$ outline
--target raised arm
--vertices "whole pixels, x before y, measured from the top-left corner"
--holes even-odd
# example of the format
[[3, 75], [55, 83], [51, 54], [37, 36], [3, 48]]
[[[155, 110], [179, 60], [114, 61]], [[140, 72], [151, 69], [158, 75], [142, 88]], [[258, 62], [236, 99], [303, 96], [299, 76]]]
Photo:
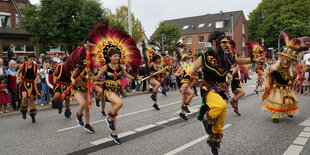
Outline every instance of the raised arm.
[[100, 71], [98, 73], [94, 78], [95, 81], [98, 81], [100, 79], [101, 75], [102, 75], [106, 72], [107, 68], [107, 65], [103, 65], [105, 66], [101, 67]]
[[132, 80], [135, 80], [135, 77], [126, 72], [125, 69], [122, 65], [120, 65], [121, 71], [122, 69], [122, 74], [126, 77]]

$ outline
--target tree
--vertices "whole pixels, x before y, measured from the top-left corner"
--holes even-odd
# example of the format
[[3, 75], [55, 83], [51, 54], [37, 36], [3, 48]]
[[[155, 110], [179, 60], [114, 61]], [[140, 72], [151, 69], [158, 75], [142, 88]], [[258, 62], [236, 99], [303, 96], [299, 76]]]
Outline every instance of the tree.
[[277, 40], [279, 35], [281, 31], [287, 27], [294, 25], [304, 25], [302, 26], [296, 26], [287, 30], [293, 37], [310, 36], [310, 16], [309, 11], [310, 1], [298, 0], [262, 0], [258, 7], [252, 11], [249, 15], [249, 36], [251, 40], [255, 41], [259, 41], [263, 38], [265, 42], [263, 43], [268, 47], [277, 47]]
[[[119, 6], [121, 7], [117, 8], [115, 14], [111, 13], [111, 10], [108, 16], [110, 23], [112, 23], [111, 25], [119, 28], [122, 29], [125, 27], [127, 32], [128, 30], [128, 22], [127, 18], [128, 14], [128, 7], [124, 6]], [[143, 41], [144, 39], [144, 30], [140, 21], [141, 20], [136, 19], [134, 14], [132, 12], [132, 38], [138, 42]]]
[[51, 45], [59, 44], [61, 43], [65, 44], [68, 50], [71, 51], [77, 46], [79, 45], [86, 35], [90, 32], [92, 28], [95, 24], [99, 24], [103, 22], [105, 17], [104, 10], [100, 6], [99, 0], [65, 0], [67, 1], [59, 0], [41, 0], [41, 4], [37, 6], [29, 6], [25, 7], [22, 12], [24, 16], [24, 26], [27, 31], [32, 35], [31, 41], [40, 43], [45, 48]]
[[160, 50], [162, 50], [162, 35], [164, 34], [165, 37], [164, 42], [164, 49], [170, 52], [174, 51], [173, 50], [173, 46], [179, 42], [181, 34], [179, 27], [174, 24], [169, 24], [162, 22], [161, 22], [158, 27], [154, 33], [151, 37], [151, 41], [155, 42], [155, 43]]

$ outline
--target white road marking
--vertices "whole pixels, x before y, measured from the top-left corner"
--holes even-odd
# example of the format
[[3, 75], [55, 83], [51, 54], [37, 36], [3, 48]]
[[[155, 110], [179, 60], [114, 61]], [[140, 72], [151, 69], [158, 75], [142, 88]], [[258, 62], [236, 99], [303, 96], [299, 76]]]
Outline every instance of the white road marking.
[[310, 128], [310, 120], [308, 120], [310, 119], [306, 120], [298, 125], [302, 126], [309, 126]]
[[172, 121], [178, 119], [180, 117], [174, 117], [167, 120]]
[[301, 132], [299, 136], [302, 137], [309, 138], [310, 137], [310, 133], [308, 132]]
[[295, 145], [290, 145], [288, 149], [282, 154], [285, 155], [299, 155], [303, 148], [303, 146]]
[[120, 138], [128, 136], [133, 134], [137, 132], [134, 131], [129, 131], [122, 133], [118, 134], [119, 139]]
[[304, 127], [306, 128], [302, 131], [309, 132], [310, 132], [310, 127]]
[[[301, 151], [302, 151], [308, 140], [310, 136], [310, 127], [305, 127], [304, 129], [295, 140], [292, 145], [290, 145], [288, 149], [282, 154], [284, 155], [299, 155]], [[302, 126], [310, 126], [310, 120], [308, 119], [298, 125]], [[293, 145], [296, 144], [298, 145]]]
[[[208, 135], [205, 135], [197, 139], [195, 139], [195, 140], [188, 143], [176, 149], [164, 154], [165, 155], [173, 155], [186, 149], [204, 140], [208, 138]], [[224, 130], [225, 129], [231, 126], [233, 124], [227, 124], [224, 126]]]
[[170, 122], [168, 120], [165, 120], [155, 123], [156, 125], [160, 125]]
[[308, 139], [309, 138], [297, 137], [293, 143], [296, 144], [301, 145], [305, 145], [307, 143]]
[[[113, 140], [110, 138], [102, 138], [104, 139], [100, 139], [92, 142], [89, 142], [94, 145], [97, 145], [111, 141]], [[118, 135], [119, 138], [125, 137], [133, 134], [137, 132], [134, 131], [129, 131], [119, 134]]]
[[90, 143], [94, 145], [97, 145], [111, 141], [111, 138], [105, 138], [101, 139], [91, 142]]
[[[145, 109], [143, 110], [137, 111], [130, 113], [118, 116], [118, 118], [120, 118], [136, 114], [144, 112], [155, 109], [153, 108], [147, 108], [149, 109]], [[57, 130], [59, 132], [60, 132], [73, 129], [80, 127], [80, 126], [77, 125], [77, 126], [70, 127]], [[181, 103], [181, 101], [177, 101], [175, 102], [174, 102], [160, 106], [159, 106], [160, 108], [172, 105], [179, 103]], [[106, 120], [104, 119], [105, 120], [101, 120], [90, 122], [90, 124], [94, 124], [98, 123], [103, 122]], [[195, 97], [192, 99], [201, 98], [199, 97]]]
[[[152, 124], [151, 124], [138, 128], [126, 132], [118, 134], [119, 138], [125, 137], [133, 134], [139, 132], [155, 127], [159, 125], [161, 125], [177, 119], [180, 117], [174, 117], [167, 120], [165, 120]], [[109, 138], [102, 138], [104, 139], [100, 139], [92, 142], [89, 142], [94, 145], [97, 145], [105, 143], [111, 141], [111, 139]]]
[[154, 127], [158, 125], [150, 124], [136, 129], [133, 130], [140, 132]]

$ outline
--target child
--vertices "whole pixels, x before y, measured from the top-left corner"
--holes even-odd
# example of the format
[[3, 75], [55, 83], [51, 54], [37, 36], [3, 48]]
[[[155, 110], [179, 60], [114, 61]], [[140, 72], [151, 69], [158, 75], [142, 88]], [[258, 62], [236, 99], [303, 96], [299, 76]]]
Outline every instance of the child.
[[[1, 97], [0, 104], [0, 114], [4, 113], [2, 112], [6, 113], [8, 112], [7, 107], [7, 103], [10, 103], [11, 102], [11, 98], [8, 91], [6, 81], [5, 83], [5, 78], [4, 76], [0, 76], [0, 99]], [[3, 104], [3, 109], [2, 107]]]

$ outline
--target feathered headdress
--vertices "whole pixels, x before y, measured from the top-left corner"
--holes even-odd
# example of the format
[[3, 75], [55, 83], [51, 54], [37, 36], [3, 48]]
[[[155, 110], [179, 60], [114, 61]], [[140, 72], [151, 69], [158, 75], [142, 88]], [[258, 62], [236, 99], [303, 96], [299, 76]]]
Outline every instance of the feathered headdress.
[[[136, 46], [135, 40], [130, 37], [127, 33], [118, 29], [112, 28], [109, 25], [108, 20], [102, 24], [95, 26], [92, 32], [90, 32], [83, 42], [89, 42], [89, 50], [91, 57], [91, 65], [92, 69], [94, 68], [98, 68], [102, 66], [108, 62], [108, 56], [110, 51], [119, 51], [121, 56], [120, 63], [125, 64], [131, 66], [133, 73], [136, 74], [138, 73], [139, 66], [141, 63], [142, 58], [140, 50]], [[65, 64], [67, 67], [67, 71], [73, 70], [76, 65], [83, 65], [83, 62], [86, 57], [86, 51], [85, 47], [81, 47], [72, 52]]]
[[292, 38], [291, 40], [291, 37], [288, 32], [282, 32], [280, 36], [280, 38], [284, 40], [286, 44], [286, 48], [281, 52], [277, 54], [287, 57], [291, 58], [289, 59], [297, 60], [297, 52], [300, 48], [305, 47], [310, 47], [309, 41], [310, 42], [308, 37], [298, 38]]
[[248, 50], [252, 55], [253, 58], [257, 58], [262, 57], [265, 52], [266, 54], [266, 49], [257, 42], [250, 42], [246, 45], [248, 46]]

